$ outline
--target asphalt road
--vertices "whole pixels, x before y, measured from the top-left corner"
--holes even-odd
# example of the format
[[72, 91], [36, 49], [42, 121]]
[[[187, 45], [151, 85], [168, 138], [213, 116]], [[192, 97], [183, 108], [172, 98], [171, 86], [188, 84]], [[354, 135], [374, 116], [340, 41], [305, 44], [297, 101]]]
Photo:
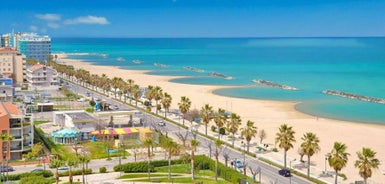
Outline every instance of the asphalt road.
[[[296, 176], [290, 177], [284, 177], [278, 174], [279, 169], [275, 167], [262, 162], [255, 158], [250, 157], [236, 150], [226, 147], [224, 147], [221, 151], [219, 158], [223, 158], [223, 153], [228, 153], [230, 160], [235, 158], [242, 161], [244, 157], [247, 164], [253, 168], [260, 168], [262, 176], [262, 183], [287, 184], [285, 183], [300, 184], [312, 183]], [[167, 121], [166, 126], [159, 126], [158, 123], [161, 119], [145, 112], [143, 112], [137, 115], [143, 118], [145, 123], [144, 126], [152, 128], [156, 128], [164, 132], [166, 132], [171, 136], [175, 137], [175, 134], [178, 133], [185, 134], [186, 130], [177, 125]], [[87, 92], [91, 92], [90, 96], [94, 98], [104, 99], [107, 103], [119, 105], [119, 110], [134, 110], [134, 108], [116, 101], [109, 97], [104, 96], [77, 85], [70, 82], [68, 84], [70, 90], [74, 91], [76, 93], [85, 95]], [[110, 172], [113, 166], [119, 163], [118, 158], [115, 158], [111, 161], [99, 160], [90, 162], [88, 166], [97, 172], [100, 167], [105, 166]], [[212, 140], [207, 139], [204, 137], [197, 135], [197, 139], [201, 143], [198, 149], [202, 151], [198, 153], [200, 154], [203, 152], [208, 155], [210, 154], [207, 148], [212, 147], [212, 154], [214, 153], [215, 145]], [[191, 130], [190, 128], [189, 136], [192, 136]], [[250, 176], [250, 172], [248, 169], [247, 172]], [[258, 181], [258, 174], [256, 178]], [[130, 161], [129, 157], [127, 161]]]

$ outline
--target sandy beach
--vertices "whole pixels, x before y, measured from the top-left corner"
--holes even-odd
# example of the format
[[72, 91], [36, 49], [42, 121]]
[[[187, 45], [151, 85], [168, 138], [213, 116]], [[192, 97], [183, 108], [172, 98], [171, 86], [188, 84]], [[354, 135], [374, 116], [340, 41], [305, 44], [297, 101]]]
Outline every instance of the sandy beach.
[[[94, 74], [105, 74], [111, 78], [116, 76], [121, 77], [125, 80], [129, 79], [133, 79], [135, 83], [143, 87], [150, 85], [156, 85], [162, 87], [163, 91], [172, 95], [173, 101], [172, 109], [176, 109], [181, 96], [187, 96], [192, 102], [191, 110], [195, 108], [200, 110], [203, 105], [207, 103], [213, 106], [216, 111], [219, 107], [224, 108], [229, 111], [237, 113], [241, 116], [243, 125], [248, 120], [254, 121], [259, 130], [264, 129], [267, 133], [267, 139], [263, 142], [274, 144], [275, 135], [280, 125], [284, 123], [291, 125], [296, 132], [295, 136], [297, 140], [293, 149], [289, 150], [288, 155], [290, 159], [300, 159], [297, 151], [301, 142], [301, 138], [305, 132], [313, 132], [319, 137], [320, 141], [321, 151], [311, 158], [316, 167], [323, 169], [325, 160], [325, 154], [331, 151], [334, 142], [338, 141], [346, 144], [348, 148], [347, 150], [350, 154], [348, 166], [340, 172], [347, 175], [348, 179], [342, 183], [348, 183], [361, 179], [358, 173], [358, 169], [354, 168], [354, 163], [357, 158], [356, 153], [364, 147], [369, 147], [377, 152], [377, 157], [381, 162], [385, 161], [385, 126], [361, 123], [349, 122], [335, 120], [315, 117], [296, 111], [295, 106], [296, 102], [287, 102], [233, 98], [211, 94], [216, 89], [231, 86], [219, 86], [191, 85], [168, 82], [169, 80], [177, 77], [148, 75], [143, 71], [121, 69], [114, 66], [98, 66], [85, 62], [77, 60], [66, 59], [64, 55], [59, 55], [61, 61], [68, 65], [72, 65], [76, 68], [82, 68], [87, 70]], [[374, 171], [371, 180], [381, 184], [385, 180], [385, 175], [381, 174], [385, 170], [385, 166], [380, 165], [379, 169]], [[256, 142], [257, 138], [252, 141]], [[326, 167], [330, 170], [330, 166]]]

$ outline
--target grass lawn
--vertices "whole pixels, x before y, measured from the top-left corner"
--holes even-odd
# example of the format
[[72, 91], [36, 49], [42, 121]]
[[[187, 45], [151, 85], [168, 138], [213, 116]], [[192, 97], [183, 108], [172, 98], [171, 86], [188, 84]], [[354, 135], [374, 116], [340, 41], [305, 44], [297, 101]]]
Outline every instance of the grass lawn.
[[[108, 158], [107, 148], [106, 150], [107, 143], [105, 142], [84, 142], [86, 143], [82, 143], [82, 144], [86, 149], [90, 151], [91, 155], [90, 154], [91, 159], [97, 159], [104, 158]], [[110, 157], [116, 157], [120, 155], [118, 151], [114, 153], [110, 153]], [[126, 152], [125, 157], [129, 156], [129, 153]], [[123, 152], [121, 155], [122, 156], [123, 156]]]
[[[126, 174], [120, 177], [119, 178], [119, 179], [123, 179], [138, 178], [143, 178], [148, 177], [147, 173], [134, 173], [130, 174]], [[151, 173], [151, 177], [166, 177], [169, 175], [166, 173]], [[176, 176], [180, 176], [182, 175], [176, 174], [171, 174], [172, 177]]]
[[[172, 165], [170, 171], [171, 169], [171, 173], [190, 173], [191, 168], [189, 164], [181, 164], [177, 165]], [[155, 168], [155, 171], [158, 172], [164, 172], [168, 173], [168, 166], [162, 166], [164, 167], [159, 167]]]
[[230, 184], [230, 182], [226, 181], [223, 180], [218, 178], [218, 181], [215, 181], [215, 178], [206, 178], [196, 177], [194, 181], [193, 181], [191, 177], [187, 177], [173, 178], [170, 180], [169, 181], [167, 177], [163, 178], [156, 178], [148, 180], [148, 179], [131, 180], [129, 181], [146, 182], [158, 181], [161, 182], [166, 182], [171, 183], [169, 182], [182, 183], [188, 183], [201, 182], [205, 184]]

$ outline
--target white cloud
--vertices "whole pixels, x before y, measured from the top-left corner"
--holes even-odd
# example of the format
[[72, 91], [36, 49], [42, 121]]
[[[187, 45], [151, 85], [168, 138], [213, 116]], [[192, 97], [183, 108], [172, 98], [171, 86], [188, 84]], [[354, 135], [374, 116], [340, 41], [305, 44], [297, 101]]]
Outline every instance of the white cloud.
[[59, 24], [50, 22], [51, 23], [47, 23], [47, 26], [51, 28], [56, 29], [60, 27], [60, 25]]
[[61, 20], [61, 16], [58, 14], [36, 14], [35, 16], [36, 18], [41, 19], [47, 21], [57, 21]]
[[30, 30], [34, 32], [38, 31], [38, 27], [33, 25], [32, 24], [29, 28]]
[[101, 17], [88, 15], [88, 16], [77, 17], [77, 18], [72, 19], [68, 19], [64, 21], [64, 24], [97, 24], [104, 25], [109, 24], [108, 20], [104, 17]]

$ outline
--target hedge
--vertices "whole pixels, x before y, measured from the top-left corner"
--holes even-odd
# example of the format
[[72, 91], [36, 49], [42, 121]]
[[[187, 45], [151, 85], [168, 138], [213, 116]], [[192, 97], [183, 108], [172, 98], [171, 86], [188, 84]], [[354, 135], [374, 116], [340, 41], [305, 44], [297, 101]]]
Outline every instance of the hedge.
[[[12, 174], [8, 175], [8, 180], [12, 181], [16, 181], [26, 177], [28, 177], [41, 176], [46, 178], [54, 176], [53, 175], [53, 173], [51, 171], [47, 170], [43, 171], [34, 173], [28, 173]], [[2, 181], [4, 178], [4, 176], [1, 175], [0, 178]], [[7, 178], [6, 176], [5, 178]]]
[[[74, 176], [78, 175], [82, 175], [82, 169], [78, 169], [80, 170], [72, 170], [72, 175]], [[66, 172], [59, 172], [59, 177], [68, 176], [69, 176], [69, 171], [64, 171]], [[92, 169], [85, 169], [85, 174], [92, 174]]]
[[[145, 172], [148, 172], [148, 163], [146, 162], [137, 162], [135, 163], [130, 163], [118, 165], [114, 166], [114, 171], [124, 171], [126, 173]], [[154, 166], [150, 164], [150, 172], [154, 172]]]
[[55, 179], [53, 178], [45, 178], [42, 176], [38, 176], [34, 175], [36, 176], [28, 176], [20, 179], [19, 184], [51, 184], [55, 182]]

